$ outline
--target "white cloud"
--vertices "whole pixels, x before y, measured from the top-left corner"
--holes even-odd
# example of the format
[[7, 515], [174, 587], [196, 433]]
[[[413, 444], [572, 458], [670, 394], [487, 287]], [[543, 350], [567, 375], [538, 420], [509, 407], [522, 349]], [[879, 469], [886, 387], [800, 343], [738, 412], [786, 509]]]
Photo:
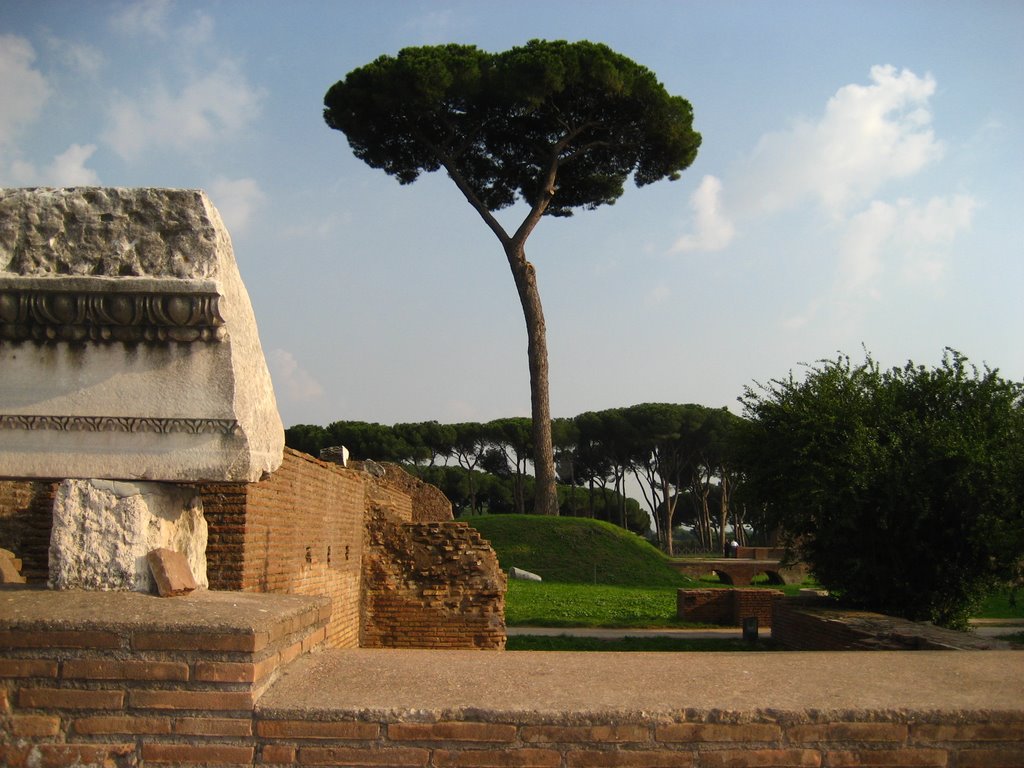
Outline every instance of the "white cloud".
[[828, 102], [822, 115], [817, 121], [801, 120], [788, 130], [762, 136], [744, 170], [744, 190], [753, 209], [769, 213], [791, 208], [810, 199], [835, 216], [842, 216], [846, 211], [868, 199], [888, 181], [912, 175], [942, 155], [943, 147], [930, 128], [931, 116], [929, 100], [936, 90], [936, 82], [929, 74], [921, 78], [909, 70], [897, 70], [891, 66], [873, 66], [870, 71], [871, 85], [851, 84], [841, 87]]
[[96, 150], [96, 145], [73, 144], [51, 161], [43, 170], [39, 171], [34, 163], [22, 157], [17, 144], [21, 134], [38, 121], [52, 89], [46, 77], [33, 67], [36, 55], [32, 44], [23, 38], [11, 35], [0, 35], [0, 152], [0, 184], [68, 186], [97, 184], [97, 173], [85, 167], [85, 163]]
[[724, 249], [733, 240], [735, 228], [723, 210], [721, 198], [722, 184], [718, 178], [712, 175], [705, 175], [690, 199], [690, 206], [694, 212], [695, 232], [679, 238], [672, 248], [672, 252], [705, 251], [716, 251]]
[[84, 145], [72, 144], [69, 148], [59, 155], [47, 166], [42, 175], [44, 184], [51, 186], [94, 186], [99, 184], [99, 178], [96, 172], [84, 166], [97, 148], [95, 144]]
[[888, 268], [898, 267], [902, 278], [909, 282], [933, 282], [942, 278], [947, 270], [952, 245], [956, 237], [970, 228], [977, 202], [967, 194], [949, 197], [933, 197], [923, 205], [910, 199], [900, 199], [895, 204], [874, 200], [866, 210], [849, 219], [840, 244], [839, 283], [846, 289], [868, 288], [873, 290]]
[[165, 38], [168, 33], [168, 16], [171, 6], [170, 0], [143, 0], [127, 6], [112, 19], [113, 25], [121, 31], [129, 35], [146, 35], [158, 38]]
[[278, 398], [294, 402], [301, 402], [315, 399], [323, 396], [323, 388], [318, 381], [302, 368], [291, 353], [284, 349], [276, 348], [269, 351], [267, 358], [268, 365]]
[[782, 327], [789, 331], [801, 331], [816, 321], [822, 308], [822, 303], [821, 299], [815, 299], [810, 305], [801, 312], [785, 318], [781, 321]]
[[172, 40], [176, 49], [188, 51], [192, 51], [211, 42], [213, 38], [214, 21], [208, 14], [196, 10], [191, 21], [182, 25], [176, 25], [170, 17], [174, 4], [169, 0], [142, 0], [127, 6], [124, 10], [112, 17], [112, 24], [115, 29], [125, 36], [133, 38], [143, 37], [160, 41]]
[[883, 268], [883, 250], [888, 244], [898, 226], [899, 213], [895, 206], [876, 200], [865, 210], [853, 217], [849, 222], [840, 243], [840, 283], [854, 289], [859, 288], [869, 283], [881, 273]]
[[168, 148], [183, 154], [192, 154], [240, 134], [259, 114], [263, 91], [249, 84], [235, 64], [224, 60], [216, 69], [184, 86], [179, 92], [173, 93], [159, 84], [144, 98], [136, 100], [120, 97], [112, 109], [110, 127], [103, 137], [123, 159], [132, 162], [151, 150]]
[[659, 282], [648, 294], [645, 301], [647, 306], [656, 306], [662, 304], [670, 299], [672, 292], [669, 286], [663, 282]]
[[218, 176], [208, 187], [211, 198], [221, 215], [229, 231], [235, 233], [244, 231], [252, 215], [265, 202], [265, 196], [255, 179], [245, 178], [233, 180]]
[[178, 33], [178, 38], [189, 46], [195, 48], [207, 44], [213, 40], [214, 22], [210, 16], [200, 12], [196, 14], [192, 23], [181, 28]]
[[96, 76], [104, 66], [106, 60], [104, 54], [100, 49], [86, 43], [74, 42], [48, 34], [44, 38], [47, 47], [57, 55], [65, 68], [76, 75]]
[[24, 127], [31, 124], [38, 118], [51, 90], [46, 78], [32, 66], [35, 59], [35, 51], [29, 41], [13, 35], [0, 35], [0, 149], [10, 144]]

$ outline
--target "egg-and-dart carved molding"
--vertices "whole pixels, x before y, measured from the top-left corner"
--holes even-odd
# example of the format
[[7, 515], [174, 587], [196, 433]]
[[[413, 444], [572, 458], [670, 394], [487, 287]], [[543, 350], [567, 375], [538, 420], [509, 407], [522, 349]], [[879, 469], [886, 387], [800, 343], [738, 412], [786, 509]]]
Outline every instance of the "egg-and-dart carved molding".
[[219, 311], [219, 295], [214, 292], [185, 293], [72, 291], [0, 286], [0, 341], [79, 342], [212, 342], [221, 340], [226, 336], [225, 322]]

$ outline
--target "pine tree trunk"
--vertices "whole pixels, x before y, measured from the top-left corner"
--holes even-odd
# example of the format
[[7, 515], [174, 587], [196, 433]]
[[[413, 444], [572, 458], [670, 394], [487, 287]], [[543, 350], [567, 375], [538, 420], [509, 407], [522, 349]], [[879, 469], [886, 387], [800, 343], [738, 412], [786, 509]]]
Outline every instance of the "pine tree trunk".
[[513, 241], [506, 245], [506, 254], [513, 274], [524, 315], [528, 338], [528, 356], [530, 375], [531, 398], [532, 434], [534, 448], [535, 486], [534, 514], [558, 515], [558, 505], [551, 428], [549, 393], [548, 355], [546, 340], [546, 327], [534, 267], [526, 260], [524, 248]]

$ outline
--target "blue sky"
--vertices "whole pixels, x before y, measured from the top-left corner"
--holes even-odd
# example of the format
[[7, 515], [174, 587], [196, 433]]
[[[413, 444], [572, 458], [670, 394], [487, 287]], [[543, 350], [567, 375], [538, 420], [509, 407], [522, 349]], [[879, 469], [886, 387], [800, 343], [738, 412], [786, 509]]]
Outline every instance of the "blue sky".
[[800, 370], [799, 364], [867, 348], [882, 364], [937, 363], [947, 345], [1020, 381], [1024, 371], [1024, 3], [1013, 1], [902, 2], [466, 1], [303, 1], [117, 2], [65, 0], [1, 0], [0, 5], [0, 186], [162, 186], [206, 189], [227, 223], [256, 315], [285, 425], [355, 419], [384, 422], [484, 420], [530, 413], [525, 332], [511, 277], [498, 243], [446, 177], [434, 173], [407, 187], [354, 159], [342, 135], [325, 127], [321, 115], [324, 91], [353, 68], [406, 46], [460, 41], [496, 52], [535, 38], [601, 41], [653, 70], [670, 92], [690, 99], [704, 141], [699, 157], [680, 181], [627, 190], [616, 206], [542, 222], [526, 246], [537, 271], [549, 332], [552, 410], [556, 417], [652, 400], [735, 407], [744, 386]]

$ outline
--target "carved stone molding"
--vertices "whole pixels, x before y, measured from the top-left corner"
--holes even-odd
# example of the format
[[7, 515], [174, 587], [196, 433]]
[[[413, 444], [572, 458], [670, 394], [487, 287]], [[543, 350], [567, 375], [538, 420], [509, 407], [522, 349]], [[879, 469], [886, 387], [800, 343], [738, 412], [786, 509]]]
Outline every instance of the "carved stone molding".
[[47, 430], [66, 432], [115, 432], [119, 433], [194, 434], [235, 435], [240, 431], [238, 422], [232, 419], [140, 417], [112, 416], [7, 415], [6, 415], [0, 413], [0, 429], [36, 431]]
[[0, 341], [79, 342], [215, 342], [225, 338], [224, 320], [219, 311], [219, 294], [215, 291], [188, 292], [116, 291], [94, 291], [78, 289], [51, 289], [32, 286], [21, 287], [9, 284], [0, 284]]

